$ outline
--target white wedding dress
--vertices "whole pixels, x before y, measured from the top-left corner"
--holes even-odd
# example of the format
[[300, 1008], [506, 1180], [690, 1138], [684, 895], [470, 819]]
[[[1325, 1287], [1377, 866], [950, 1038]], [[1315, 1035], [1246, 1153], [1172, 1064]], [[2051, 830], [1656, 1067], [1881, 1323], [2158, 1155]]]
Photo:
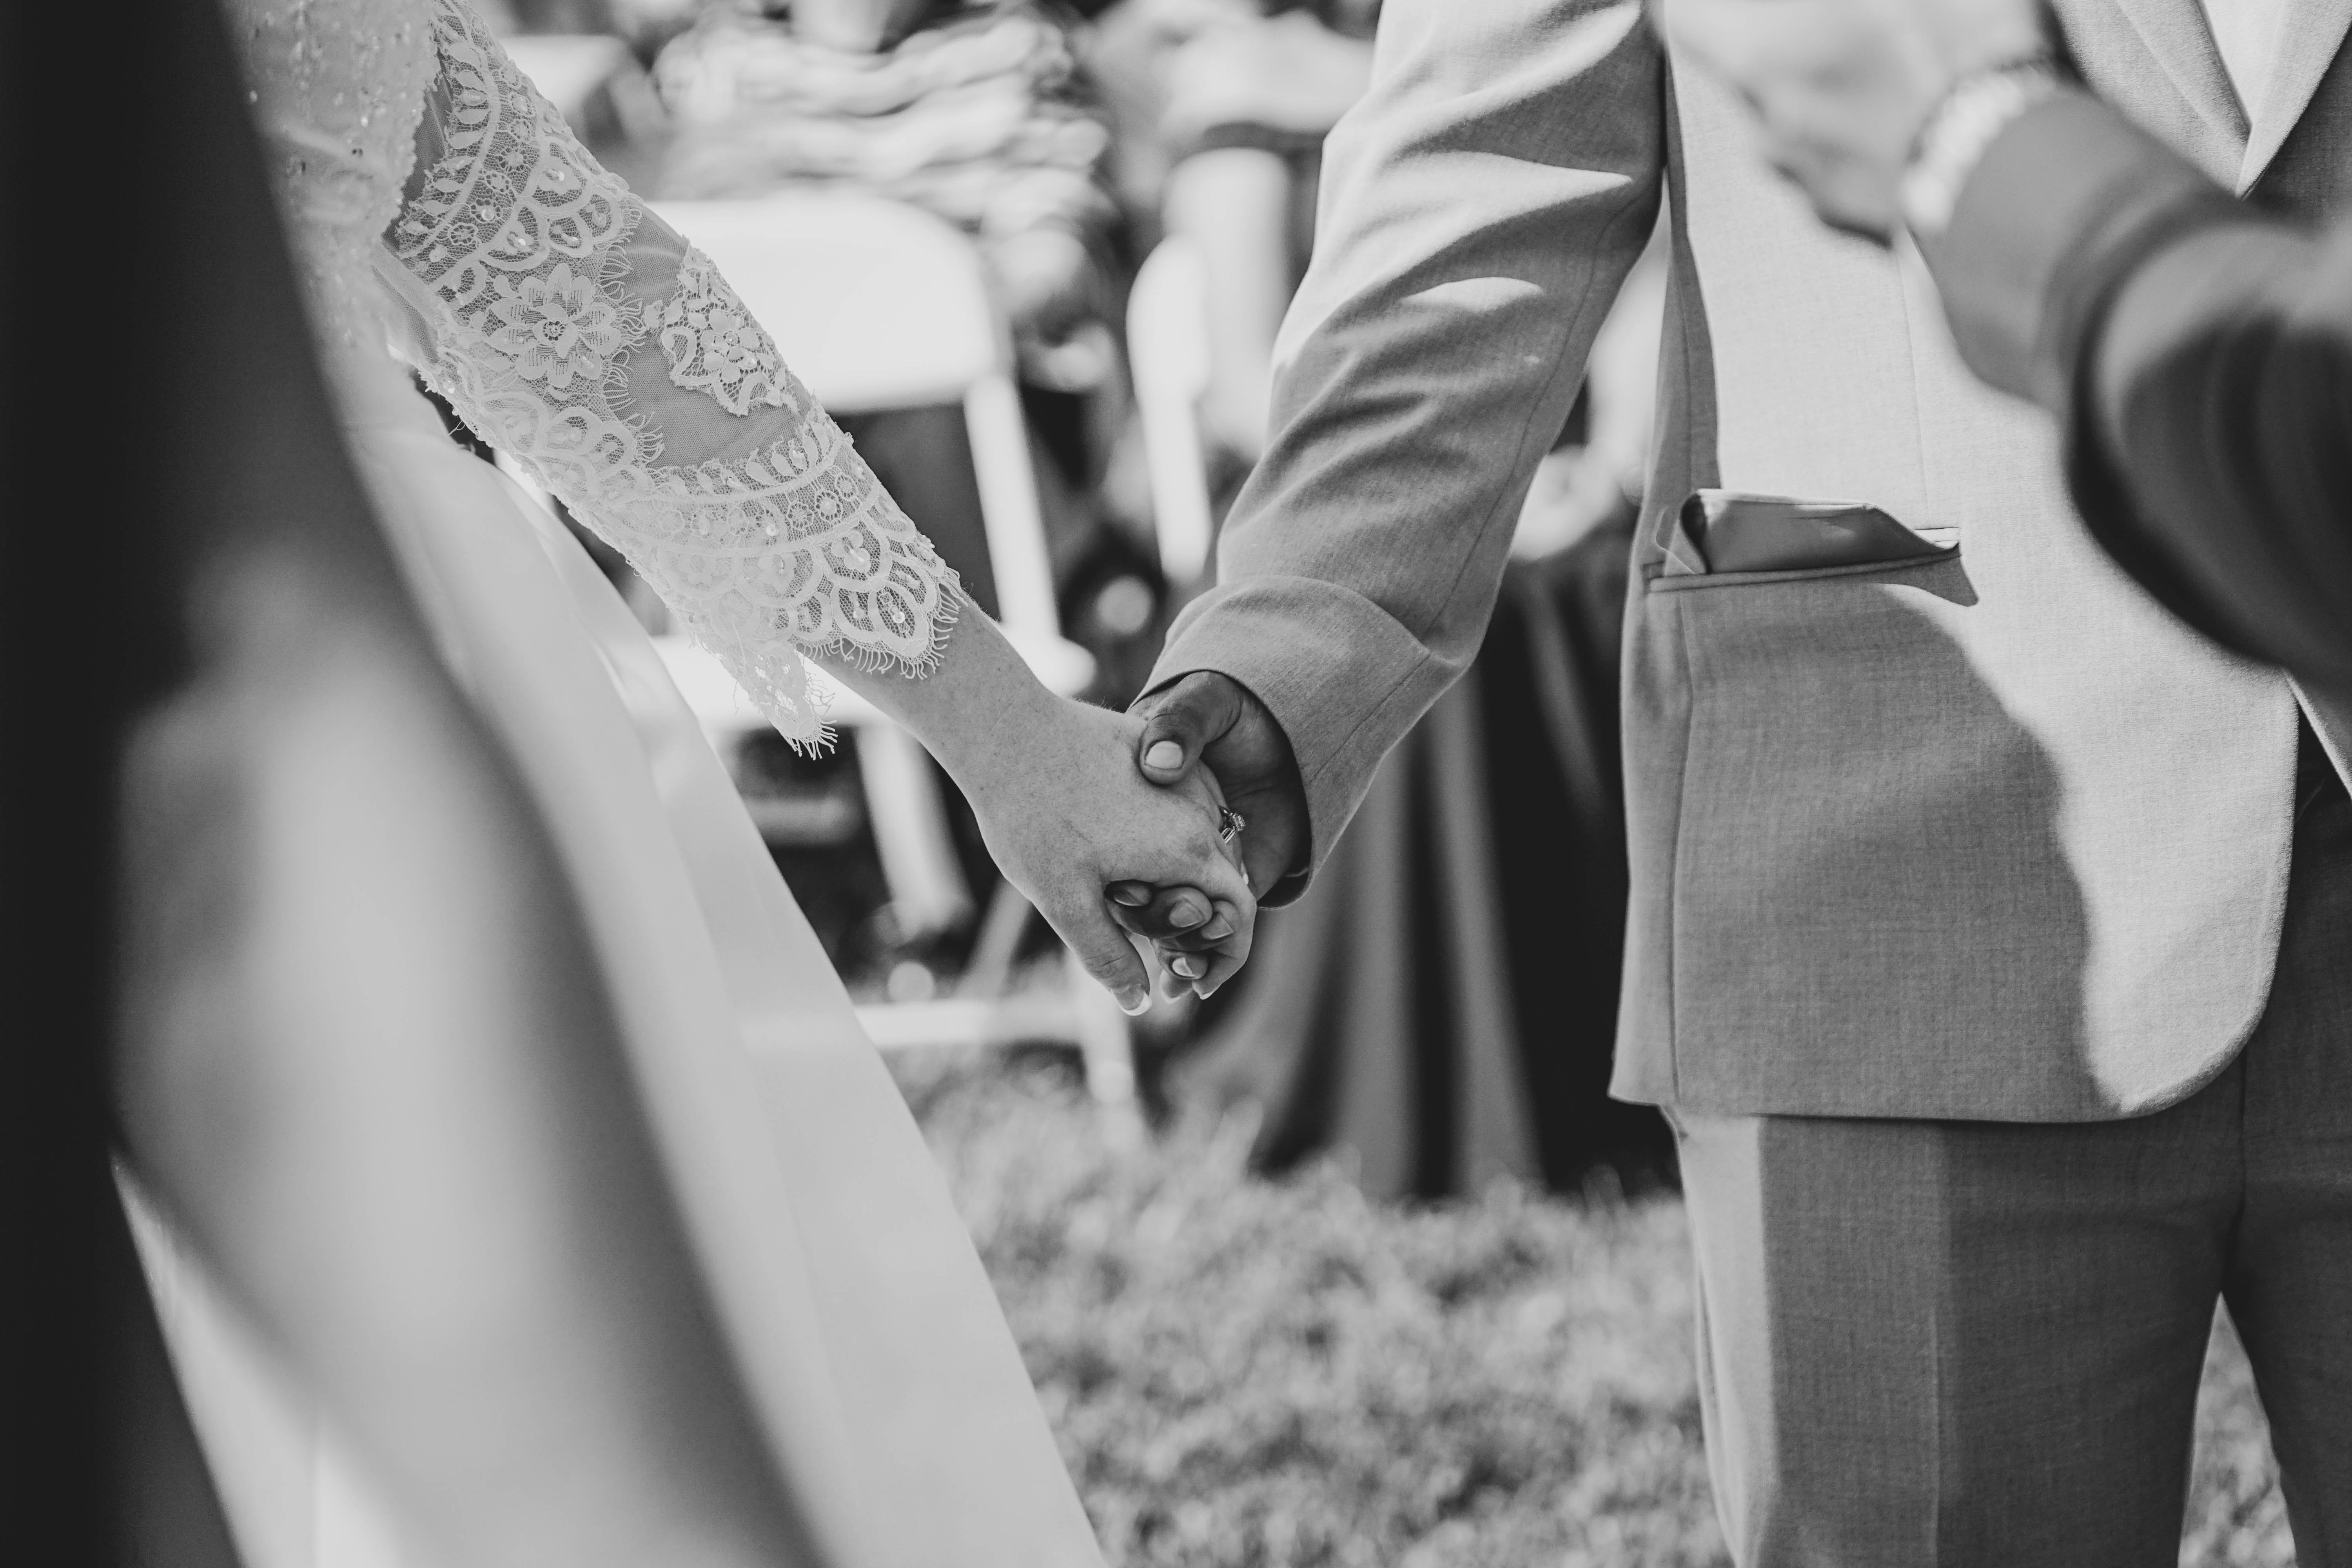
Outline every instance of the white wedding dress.
[[[791, 739], [810, 743], [824, 732], [801, 659], [805, 652], [926, 673], [961, 601], [956, 581], [789, 372], [717, 272], [591, 159], [461, 0], [226, 0], [254, 112], [307, 284], [347, 441], [445, 660], [507, 753], [555, 844], [611, 993], [635, 1081], [713, 1309], [774, 1464], [829, 1565], [1093, 1568], [1097, 1551], [984, 1275], [927, 1150], [829, 964], [648, 640], [576, 543], [514, 484], [452, 443], [407, 378], [413, 365], [481, 433], [622, 551]], [[331, 1451], [334, 1423], [267, 1356], [157, 1218], [142, 1212], [141, 1235], [190, 1403], [250, 1568], [327, 1568], [325, 1492], [371, 1493], [362, 1463]], [[398, 1498], [376, 1500], [392, 1512], [350, 1561], [425, 1564], [399, 1548]]]

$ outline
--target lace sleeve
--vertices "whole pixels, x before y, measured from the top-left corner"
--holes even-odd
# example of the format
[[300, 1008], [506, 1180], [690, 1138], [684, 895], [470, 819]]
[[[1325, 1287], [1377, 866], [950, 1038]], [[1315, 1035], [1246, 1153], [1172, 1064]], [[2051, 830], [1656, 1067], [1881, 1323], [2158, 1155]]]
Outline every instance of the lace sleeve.
[[461, 0], [432, 0], [433, 32], [439, 67], [421, 139], [428, 150], [387, 238], [378, 268], [422, 320], [421, 373], [479, 435], [516, 460], [630, 561], [697, 640], [714, 652], [789, 740], [814, 745], [826, 734], [799, 655], [807, 651], [921, 676], [934, 668], [962, 599], [958, 581], [791, 372], [721, 275], [592, 158]]

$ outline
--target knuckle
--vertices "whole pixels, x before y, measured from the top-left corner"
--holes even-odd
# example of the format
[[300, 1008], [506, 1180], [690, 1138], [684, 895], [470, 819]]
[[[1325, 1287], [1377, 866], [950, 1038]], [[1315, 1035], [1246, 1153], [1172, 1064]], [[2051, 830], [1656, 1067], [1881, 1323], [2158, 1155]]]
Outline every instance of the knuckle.
[[1223, 703], [1223, 690], [1218, 677], [1202, 672], [1187, 677], [1170, 691], [1169, 700], [1160, 711], [1174, 721], [1192, 726], [1202, 726], [1211, 722]]
[[1152, 738], [1194, 738], [1202, 734], [1207, 727], [1206, 718], [1199, 703], [1179, 696], [1157, 710], [1148, 722], [1147, 734]]

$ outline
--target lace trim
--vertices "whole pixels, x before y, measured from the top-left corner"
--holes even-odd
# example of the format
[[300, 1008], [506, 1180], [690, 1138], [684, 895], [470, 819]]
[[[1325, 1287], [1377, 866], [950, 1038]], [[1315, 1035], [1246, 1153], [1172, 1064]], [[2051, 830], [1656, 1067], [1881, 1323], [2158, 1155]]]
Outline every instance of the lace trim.
[[[426, 377], [488, 440], [511, 456], [620, 550], [795, 744], [822, 745], [829, 736], [799, 654], [803, 651], [921, 677], [935, 668], [961, 606], [961, 585], [794, 376], [714, 265], [689, 247], [679, 261], [677, 289], [656, 306], [631, 296], [625, 252], [642, 210], [619, 180], [597, 165], [458, 0], [434, 0], [434, 37], [451, 107], [441, 156], [387, 236], [395, 258], [430, 309], [433, 349]], [[657, 337], [672, 384], [732, 418], [756, 417], [776, 434], [742, 458], [688, 467], [658, 463], [664, 443], [659, 415], [624, 415], [628, 354], [648, 336]]]
[[599, 272], [634, 227], [635, 204], [623, 182], [595, 163], [478, 21], [455, 0], [436, 0], [433, 34], [452, 109], [444, 128], [445, 152], [395, 227], [400, 259], [466, 316], [480, 304], [493, 272], [535, 273], [556, 260], [584, 262]]

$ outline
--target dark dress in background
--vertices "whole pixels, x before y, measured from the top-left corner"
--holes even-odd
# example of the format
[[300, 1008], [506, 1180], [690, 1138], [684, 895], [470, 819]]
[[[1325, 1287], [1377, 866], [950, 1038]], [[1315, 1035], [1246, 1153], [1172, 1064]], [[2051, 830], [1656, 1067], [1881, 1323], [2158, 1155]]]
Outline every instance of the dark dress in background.
[[1498, 1175], [1573, 1192], [1598, 1179], [1635, 1189], [1673, 1180], [1672, 1137], [1656, 1111], [1608, 1099], [1627, 887], [1618, 716], [1619, 642], [1633, 522], [1629, 510], [1552, 556], [1510, 564], [1486, 644], [1471, 670], [1391, 754], [1317, 881], [1297, 905], [1267, 915], [1244, 994], [1177, 1075], [1178, 1094], [1261, 1107], [1253, 1164], [1271, 1174], [1321, 1153], [1339, 1153], [1372, 1196], [1430, 1199], [1473, 1193]]

